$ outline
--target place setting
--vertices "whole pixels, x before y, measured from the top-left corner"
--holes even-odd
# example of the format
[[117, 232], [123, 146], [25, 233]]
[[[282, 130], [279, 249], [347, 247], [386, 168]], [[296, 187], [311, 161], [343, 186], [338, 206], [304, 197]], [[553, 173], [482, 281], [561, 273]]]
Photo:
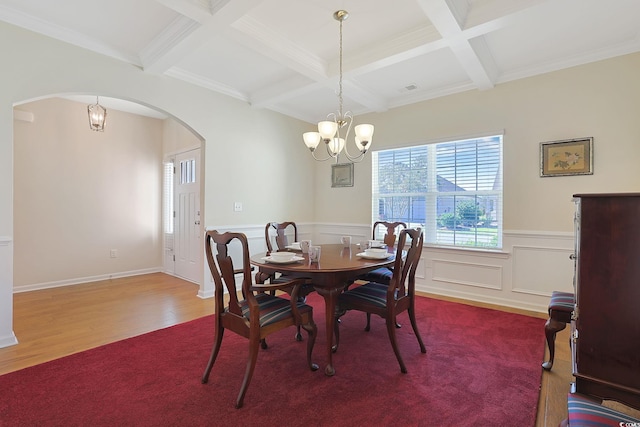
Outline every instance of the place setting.
[[289, 252], [285, 251], [283, 252], [273, 252], [269, 255], [262, 258], [266, 262], [278, 264], [289, 264], [297, 262], [304, 261], [305, 258], [296, 254], [295, 252]]
[[388, 252], [386, 248], [367, 248], [363, 252], [356, 254], [356, 256], [367, 259], [373, 259], [377, 260], [386, 259], [394, 255]]
[[367, 240], [369, 241], [364, 241], [358, 244], [362, 252], [356, 254], [356, 256], [361, 258], [368, 259], [379, 260], [386, 259], [394, 255], [388, 252], [387, 246], [384, 242], [375, 240]]

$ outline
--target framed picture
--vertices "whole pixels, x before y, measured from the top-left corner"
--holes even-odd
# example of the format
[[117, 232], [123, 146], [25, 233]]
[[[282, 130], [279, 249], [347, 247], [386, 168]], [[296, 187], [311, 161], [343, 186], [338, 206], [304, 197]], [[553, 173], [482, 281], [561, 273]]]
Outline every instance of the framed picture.
[[580, 175], [589, 175], [593, 174], [593, 137], [546, 142], [540, 143], [540, 176], [543, 177]]
[[343, 164], [336, 164], [332, 165], [332, 172], [331, 176], [332, 180], [332, 187], [352, 187], [354, 182], [354, 174], [353, 163], [345, 163]]

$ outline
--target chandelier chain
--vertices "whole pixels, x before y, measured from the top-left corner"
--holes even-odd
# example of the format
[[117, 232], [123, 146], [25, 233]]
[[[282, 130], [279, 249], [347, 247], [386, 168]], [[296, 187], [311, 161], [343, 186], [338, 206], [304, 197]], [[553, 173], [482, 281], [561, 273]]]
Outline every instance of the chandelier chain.
[[340, 19], [339, 38], [339, 116], [340, 114], [339, 120], [344, 120], [343, 111], [343, 21], [344, 20]]

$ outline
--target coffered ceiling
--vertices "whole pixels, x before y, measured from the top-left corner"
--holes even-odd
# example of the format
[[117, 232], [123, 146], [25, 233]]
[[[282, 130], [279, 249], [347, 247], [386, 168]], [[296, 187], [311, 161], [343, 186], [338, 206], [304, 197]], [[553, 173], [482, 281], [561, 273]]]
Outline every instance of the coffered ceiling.
[[343, 25], [344, 66], [344, 107], [356, 114], [384, 111], [396, 107], [464, 91], [487, 90], [506, 82], [629, 53], [640, 51], [640, 0], [226, 0], [0, 0], [0, 20], [139, 66], [147, 73], [170, 76], [245, 101], [255, 108], [269, 109], [313, 123], [337, 109], [339, 23], [333, 19], [333, 11], [344, 8], [350, 15]]

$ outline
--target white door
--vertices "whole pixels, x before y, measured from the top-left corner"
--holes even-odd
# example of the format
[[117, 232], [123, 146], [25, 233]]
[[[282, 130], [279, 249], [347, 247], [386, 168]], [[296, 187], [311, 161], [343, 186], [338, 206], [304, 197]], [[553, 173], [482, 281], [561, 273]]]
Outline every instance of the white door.
[[175, 239], [174, 243], [175, 263], [175, 274], [190, 281], [200, 284], [203, 270], [202, 261], [203, 248], [200, 209], [200, 148], [176, 155], [175, 164], [175, 171], [176, 175], [174, 180], [175, 186]]

